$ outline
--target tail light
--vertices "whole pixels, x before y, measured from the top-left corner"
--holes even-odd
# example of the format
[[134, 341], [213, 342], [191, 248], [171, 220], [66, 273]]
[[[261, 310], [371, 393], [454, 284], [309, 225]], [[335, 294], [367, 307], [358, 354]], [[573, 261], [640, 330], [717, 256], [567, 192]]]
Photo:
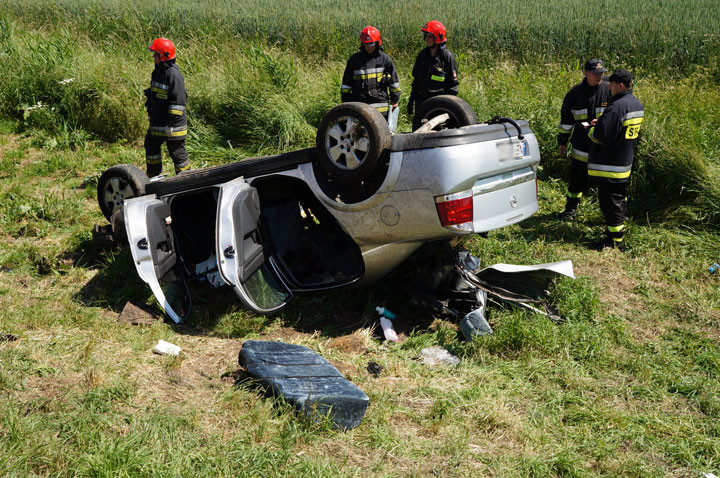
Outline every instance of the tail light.
[[468, 190], [462, 192], [441, 196], [435, 197], [437, 211], [442, 225], [445, 227], [452, 227], [464, 231], [473, 232], [473, 190]]

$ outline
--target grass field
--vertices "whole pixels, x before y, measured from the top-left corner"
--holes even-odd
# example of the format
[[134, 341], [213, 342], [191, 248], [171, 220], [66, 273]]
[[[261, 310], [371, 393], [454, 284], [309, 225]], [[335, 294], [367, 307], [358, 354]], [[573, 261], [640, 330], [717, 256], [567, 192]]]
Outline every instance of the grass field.
[[[720, 94], [718, 90], [718, 10], [712, 2], [633, 2], [611, 15], [612, 2], [548, 2], [349, 2], [341, 9], [327, 1], [297, 2], [219, 1], [173, 6], [166, 2], [3, 1], [0, 13], [0, 334], [16, 334], [18, 341], [0, 341], [0, 476], [552, 476], [573, 477], [700, 476], [703, 471], [720, 475], [720, 277], [706, 269], [720, 258], [720, 164]], [[484, 120], [498, 114], [528, 119], [541, 143], [540, 213], [521, 224], [464, 243], [484, 262], [537, 263], [571, 258], [579, 279], [560, 281], [552, 293], [567, 321], [561, 325], [525, 312], [493, 306], [488, 317], [496, 333], [471, 343], [461, 340], [455, 324], [408, 307], [406, 298], [395, 296], [392, 280], [361, 290], [299, 298], [275, 318], [247, 313], [228, 290], [197, 289], [194, 312], [186, 325], [121, 326], [115, 320], [127, 300], [152, 303], [149, 290], [137, 278], [128, 249], [98, 250], [89, 231], [103, 219], [95, 203], [96, 181], [103, 170], [116, 163], [144, 164], [140, 142], [146, 128], [142, 92], [152, 67], [145, 47], [160, 33], [175, 39], [189, 94], [191, 162], [194, 168], [311, 145], [319, 118], [339, 97], [339, 81], [346, 56], [356, 48], [356, 32], [370, 22], [381, 28], [407, 94], [410, 68], [420, 43], [419, 26], [435, 15], [446, 23], [461, 66], [461, 94]], [[581, 77], [577, 65], [594, 54], [637, 72], [637, 93], [648, 113], [633, 175], [628, 253], [589, 251], [588, 244], [599, 237], [603, 220], [593, 194], [584, 202], [577, 224], [554, 219], [564, 202], [566, 163], [552, 154], [562, 95]], [[236, 353], [249, 337], [304, 344], [324, 355], [371, 397], [363, 425], [345, 434], [301, 419], [284, 404], [267, 399], [241, 378]], [[371, 338], [376, 304], [398, 312], [403, 341], [395, 346]], [[455, 370], [432, 370], [412, 360], [424, 346], [444, 345], [463, 360]], [[151, 348], [160, 337], [184, 349], [176, 359], [152, 355]], [[386, 367], [379, 379], [364, 370], [371, 359]]]

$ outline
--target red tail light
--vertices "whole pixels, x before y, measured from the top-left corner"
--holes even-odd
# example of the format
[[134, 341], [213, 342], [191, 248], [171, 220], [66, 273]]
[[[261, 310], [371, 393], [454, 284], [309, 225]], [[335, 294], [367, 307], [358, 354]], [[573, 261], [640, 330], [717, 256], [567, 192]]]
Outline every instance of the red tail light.
[[455, 226], [473, 222], [473, 195], [472, 190], [444, 196], [436, 197], [436, 206], [441, 223], [444, 227], [451, 226]]

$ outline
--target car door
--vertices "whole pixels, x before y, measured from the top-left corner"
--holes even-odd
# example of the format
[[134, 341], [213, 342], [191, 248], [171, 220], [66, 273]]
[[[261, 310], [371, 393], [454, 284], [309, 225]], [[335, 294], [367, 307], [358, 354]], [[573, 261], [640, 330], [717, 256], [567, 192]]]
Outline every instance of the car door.
[[265, 254], [260, 233], [260, 202], [257, 190], [245, 182], [243, 178], [238, 178], [220, 186], [217, 210], [216, 252], [218, 259], [218, 268], [223, 279], [234, 287], [235, 292], [248, 308], [260, 314], [268, 314], [283, 308], [294, 296], [284, 282], [280, 279], [272, 259]]
[[191, 306], [190, 295], [183, 275], [176, 267], [178, 261], [172, 228], [172, 219], [169, 205], [152, 195], [128, 199], [124, 203], [125, 224], [132, 255], [137, 271], [142, 280], [148, 283], [158, 302], [175, 323], [179, 323], [189, 316]]

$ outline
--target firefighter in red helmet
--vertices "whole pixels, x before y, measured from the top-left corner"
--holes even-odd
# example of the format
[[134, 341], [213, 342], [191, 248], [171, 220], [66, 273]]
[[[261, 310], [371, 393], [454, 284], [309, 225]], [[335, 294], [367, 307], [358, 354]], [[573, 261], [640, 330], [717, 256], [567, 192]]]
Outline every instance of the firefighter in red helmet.
[[360, 38], [361, 43], [360, 50], [349, 58], [343, 76], [341, 88], [341, 102], [357, 101], [369, 104], [374, 107], [387, 118], [389, 109], [389, 103], [393, 110], [398, 107], [398, 103], [401, 93], [398, 74], [390, 57], [382, 51], [382, 40], [379, 30], [372, 26], [367, 26], [361, 31]]
[[423, 32], [426, 48], [420, 51], [416, 59], [412, 72], [413, 79], [411, 93], [408, 104], [408, 114], [412, 116], [414, 107], [419, 107], [426, 100], [434, 96], [445, 94], [458, 95], [457, 65], [454, 56], [446, 47], [447, 36], [445, 26], [435, 19], [426, 23], [421, 30]]
[[189, 169], [189, 163], [188, 154], [185, 147], [185, 140], [187, 135], [186, 98], [186, 93], [183, 76], [175, 63], [175, 46], [170, 40], [163, 38], [156, 38], [148, 48], [153, 54], [155, 66], [151, 76], [151, 86], [144, 91], [147, 98], [146, 104], [149, 120], [149, 128], [144, 141], [146, 159], [147, 173], [149, 177], [158, 176], [162, 170], [161, 144], [166, 141], [169, 154], [174, 163], [176, 173]]

